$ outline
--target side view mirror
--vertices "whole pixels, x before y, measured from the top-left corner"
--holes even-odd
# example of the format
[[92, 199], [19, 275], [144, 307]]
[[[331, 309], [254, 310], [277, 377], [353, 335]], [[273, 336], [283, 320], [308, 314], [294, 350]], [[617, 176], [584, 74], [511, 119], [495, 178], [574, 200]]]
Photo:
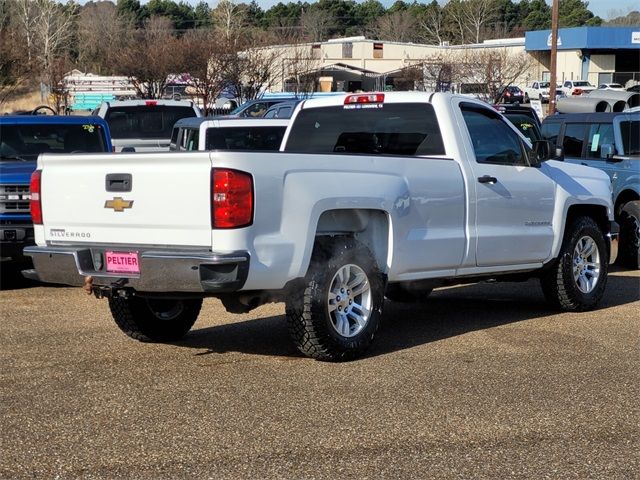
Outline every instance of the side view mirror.
[[613, 145], [611, 144], [602, 144], [600, 150], [600, 158], [608, 160], [612, 160], [614, 155], [615, 155], [615, 150]]
[[533, 147], [535, 154], [537, 164], [541, 163], [550, 159], [553, 145], [549, 140], [537, 140], [533, 142]]
[[136, 151], [135, 148], [136, 147], [130, 146], [125, 146], [127, 147], [123, 147], [121, 151], [123, 153], [132, 153]]

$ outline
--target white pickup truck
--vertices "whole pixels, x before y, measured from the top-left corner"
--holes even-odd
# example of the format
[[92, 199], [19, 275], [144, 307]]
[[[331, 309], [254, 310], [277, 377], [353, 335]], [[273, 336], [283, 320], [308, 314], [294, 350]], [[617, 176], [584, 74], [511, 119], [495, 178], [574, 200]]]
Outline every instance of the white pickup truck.
[[292, 338], [302, 353], [320, 360], [345, 360], [362, 354], [371, 343], [380, 323], [385, 295], [392, 300], [423, 299], [435, 286], [491, 279], [516, 280], [539, 276], [546, 298], [558, 308], [575, 311], [595, 308], [604, 292], [610, 258], [616, 256], [617, 238], [609, 179], [602, 170], [547, 160], [547, 143], [537, 141], [534, 149], [508, 121], [484, 102], [444, 93], [397, 92], [343, 95], [307, 101], [298, 106], [279, 152], [212, 151], [144, 154], [40, 156], [32, 182], [32, 208], [37, 246], [24, 249], [36, 268], [24, 274], [48, 282], [81, 286], [108, 300], [115, 322], [128, 335], [141, 341], [173, 341], [185, 335], [196, 321], [204, 297], [219, 297], [230, 312], [245, 312], [266, 302], [284, 301]]

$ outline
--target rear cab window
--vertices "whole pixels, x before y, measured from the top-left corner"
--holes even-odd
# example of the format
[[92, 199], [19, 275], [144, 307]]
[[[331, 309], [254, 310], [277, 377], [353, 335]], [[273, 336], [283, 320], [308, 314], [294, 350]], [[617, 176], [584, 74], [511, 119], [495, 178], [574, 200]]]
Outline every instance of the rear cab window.
[[437, 119], [431, 104], [399, 103], [370, 104], [370, 108], [347, 108], [343, 105], [303, 109], [299, 112], [293, 125], [284, 151], [306, 153], [343, 153], [416, 156], [423, 155], [444, 155], [445, 151]]
[[236, 150], [259, 151], [274, 151], [279, 149], [286, 130], [286, 126], [259, 126], [258, 125], [243, 127], [229, 127], [207, 128], [205, 138], [205, 150]]
[[144, 138], [148, 139], [163, 138], [171, 138], [173, 127], [177, 120], [184, 118], [196, 117], [196, 113], [193, 108], [186, 106], [152, 105], [139, 105], [135, 106], [112, 106], [107, 112], [105, 119], [109, 125], [112, 138], [117, 139], [127, 139]]

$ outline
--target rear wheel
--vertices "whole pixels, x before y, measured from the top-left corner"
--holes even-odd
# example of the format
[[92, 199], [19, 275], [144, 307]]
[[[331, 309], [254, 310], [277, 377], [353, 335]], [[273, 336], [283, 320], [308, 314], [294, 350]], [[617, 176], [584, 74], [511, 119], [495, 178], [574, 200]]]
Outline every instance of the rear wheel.
[[115, 297], [109, 298], [109, 304], [112, 315], [119, 328], [127, 335], [140, 341], [153, 342], [162, 342], [179, 340], [189, 331], [197, 319], [202, 303], [202, 299], [181, 299], [177, 300], [149, 299], [132, 296], [127, 298]]
[[352, 359], [363, 354], [372, 342], [381, 320], [384, 291], [384, 278], [369, 250], [363, 245], [352, 239], [341, 239], [332, 241], [320, 240], [315, 247], [311, 263], [302, 288], [290, 296], [286, 303], [286, 311], [290, 334], [298, 349], [304, 354], [315, 359], [329, 361], [340, 361]]
[[551, 304], [565, 311], [582, 311], [594, 309], [603, 296], [607, 280], [608, 268], [607, 250], [603, 234], [594, 220], [589, 217], [578, 217], [572, 224], [567, 227], [559, 256], [552, 267], [541, 279], [541, 285], [546, 298]]
[[632, 201], [625, 204], [621, 212], [619, 220], [620, 224], [620, 239], [618, 264], [635, 269], [640, 268], [640, 201]]

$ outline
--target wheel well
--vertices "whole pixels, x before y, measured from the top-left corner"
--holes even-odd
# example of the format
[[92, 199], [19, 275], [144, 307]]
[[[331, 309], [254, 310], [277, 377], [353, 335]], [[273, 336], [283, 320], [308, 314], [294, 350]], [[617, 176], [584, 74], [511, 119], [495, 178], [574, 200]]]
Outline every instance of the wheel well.
[[610, 228], [609, 220], [607, 215], [607, 211], [606, 207], [597, 205], [574, 205], [568, 208], [567, 217], [565, 227], [565, 232], [569, 225], [571, 225], [576, 218], [582, 216], [587, 216], [592, 218], [598, 225], [604, 233], [608, 233]]
[[625, 190], [619, 194], [616, 200], [614, 212], [615, 212], [615, 217], [618, 218], [622, 210], [623, 206], [627, 203], [631, 201], [635, 201], [640, 200], [640, 196], [635, 191], [631, 190]]
[[350, 236], [367, 246], [372, 253], [380, 270], [386, 273], [388, 269], [389, 239], [389, 221], [388, 214], [382, 210], [364, 209], [338, 209], [323, 212], [318, 221], [316, 236], [334, 236], [339, 235]]

